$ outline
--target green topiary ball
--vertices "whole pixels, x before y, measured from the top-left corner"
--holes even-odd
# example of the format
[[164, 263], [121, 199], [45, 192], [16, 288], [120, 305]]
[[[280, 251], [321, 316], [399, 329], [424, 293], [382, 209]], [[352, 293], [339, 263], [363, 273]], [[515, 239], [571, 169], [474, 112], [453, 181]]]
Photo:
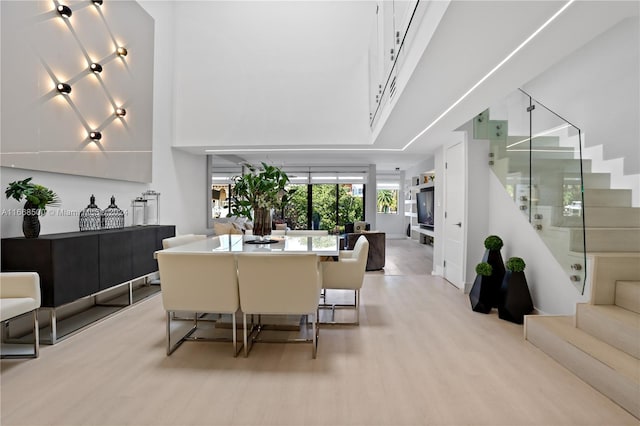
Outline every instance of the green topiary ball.
[[478, 263], [475, 269], [477, 274], [479, 275], [486, 276], [490, 276], [492, 273], [492, 267], [489, 263], [485, 262]]
[[510, 257], [506, 263], [506, 267], [509, 271], [516, 272], [521, 272], [525, 270], [526, 265], [523, 259], [518, 257]]
[[486, 249], [493, 250], [500, 250], [503, 246], [503, 242], [501, 238], [495, 235], [490, 235], [485, 239], [484, 244]]

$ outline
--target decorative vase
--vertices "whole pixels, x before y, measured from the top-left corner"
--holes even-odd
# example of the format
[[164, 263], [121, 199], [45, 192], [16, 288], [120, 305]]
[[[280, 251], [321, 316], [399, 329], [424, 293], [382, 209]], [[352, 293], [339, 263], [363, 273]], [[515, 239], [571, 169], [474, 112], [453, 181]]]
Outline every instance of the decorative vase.
[[115, 203], [115, 198], [112, 194], [111, 200], [111, 204], [102, 212], [102, 229], [120, 229], [124, 227], [124, 213]]
[[271, 220], [271, 210], [268, 208], [256, 207], [254, 209], [254, 213], [253, 234], [257, 236], [262, 237], [267, 236], [271, 234], [272, 221]]
[[90, 198], [90, 203], [84, 210], [80, 212], [79, 219], [79, 231], [89, 231], [100, 230], [102, 225], [102, 212], [95, 203], [95, 196], [92, 194]]
[[24, 206], [23, 222], [22, 227], [25, 238], [37, 238], [40, 233], [41, 227], [39, 219], [38, 210], [35, 205], [28, 201], [27, 201]]
[[524, 319], [524, 315], [528, 314], [533, 311], [534, 306], [532, 300], [528, 287], [524, 271], [512, 271], [506, 270], [501, 288], [501, 303], [498, 309], [499, 318], [522, 325]]

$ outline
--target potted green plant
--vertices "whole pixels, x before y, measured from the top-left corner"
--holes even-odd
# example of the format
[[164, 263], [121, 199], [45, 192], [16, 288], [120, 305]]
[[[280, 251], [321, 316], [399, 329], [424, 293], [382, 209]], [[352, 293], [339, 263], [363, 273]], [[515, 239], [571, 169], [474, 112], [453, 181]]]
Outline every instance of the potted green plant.
[[279, 168], [262, 162], [260, 167], [248, 165], [249, 172], [233, 178], [234, 185], [233, 190], [234, 201], [232, 206], [230, 215], [244, 217], [253, 221], [253, 234], [259, 236], [271, 235], [271, 209], [277, 207], [286, 193], [285, 186], [290, 182], [287, 174]]
[[498, 308], [499, 317], [505, 320], [520, 324], [524, 322], [524, 315], [529, 314], [534, 308], [524, 272], [526, 265], [523, 259], [519, 257], [510, 257], [506, 264], [506, 270], [501, 288], [501, 302]]
[[56, 193], [50, 189], [38, 184], [32, 183], [30, 177], [20, 181], [10, 182], [5, 192], [7, 199], [12, 198], [18, 201], [26, 200], [23, 213], [23, 233], [26, 238], [38, 238], [40, 231], [40, 227], [39, 216], [46, 214], [46, 206], [58, 205], [60, 200]]
[[493, 270], [492, 266], [486, 262], [477, 263], [475, 270], [477, 274], [470, 292], [469, 295], [471, 306], [473, 311], [487, 314], [491, 312], [492, 308], [492, 296], [493, 289], [490, 282]]

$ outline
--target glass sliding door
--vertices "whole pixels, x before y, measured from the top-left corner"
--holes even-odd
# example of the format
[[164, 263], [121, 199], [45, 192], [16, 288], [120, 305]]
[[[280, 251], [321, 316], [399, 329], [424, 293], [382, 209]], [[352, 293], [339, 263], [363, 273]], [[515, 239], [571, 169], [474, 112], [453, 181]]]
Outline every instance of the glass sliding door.
[[337, 203], [337, 184], [314, 184], [312, 187], [312, 216], [311, 214], [312, 229], [317, 229], [333, 231], [337, 224], [337, 211], [336, 207]]
[[284, 208], [284, 219], [290, 229], [299, 230], [306, 229], [310, 229], [310, 225], [308, 207], [308, 185], [304, 184], [296, 184], [287, 186], [289, 201]]
[[344, 232], [344, 225], [347, 223], [353, 223], [356, 221], [364, 221], [364, 184], [339, 184], [338, 189], [339, 193], [338, 204], [338, 226], [340, 234]]

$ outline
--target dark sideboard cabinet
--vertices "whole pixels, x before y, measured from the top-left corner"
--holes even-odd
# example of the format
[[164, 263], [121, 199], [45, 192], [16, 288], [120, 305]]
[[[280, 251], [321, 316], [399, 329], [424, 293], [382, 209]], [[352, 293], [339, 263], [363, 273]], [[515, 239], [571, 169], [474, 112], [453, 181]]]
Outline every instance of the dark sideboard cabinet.
[[154, 252], [162, 249], [162, 239], [175, 236], [175, 225], [148, 225], [112, 230], [77, 232], [43, 235], [38, 238], [28, 239], [20, 237], [1, 239], [1, 272], [30, 271], [39, 272], [41, 283], [42, 307], [55, 308], [112, 287], [152, 273], [158, 270], [157, 262], [153, 256]]

